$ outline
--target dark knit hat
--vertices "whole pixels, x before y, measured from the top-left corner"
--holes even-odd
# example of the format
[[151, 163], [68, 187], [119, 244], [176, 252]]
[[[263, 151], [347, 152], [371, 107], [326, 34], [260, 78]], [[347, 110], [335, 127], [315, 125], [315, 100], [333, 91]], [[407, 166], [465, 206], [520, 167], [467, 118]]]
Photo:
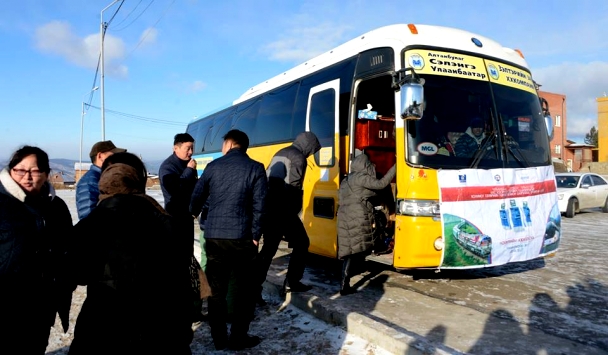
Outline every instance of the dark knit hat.
[[473, 128], [484, 128], [484, 123], [482, 119], [478, 117], [475, 117], [471, 119], [470, 127]]

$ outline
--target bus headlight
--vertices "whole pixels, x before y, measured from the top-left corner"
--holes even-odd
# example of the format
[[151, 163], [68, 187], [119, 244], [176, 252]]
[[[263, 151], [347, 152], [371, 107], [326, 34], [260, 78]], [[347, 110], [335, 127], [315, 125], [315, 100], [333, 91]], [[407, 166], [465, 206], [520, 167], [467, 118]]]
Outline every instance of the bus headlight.
[[440, 206], [438, 200], [397, 200], [397, 204], [396, 208], [399, 214], [403, 215], [414, 216], [438, 216], [440, 213]]
[[434, 247], [437, 251], [441, 251], [444, 247], [444, 242], [442, 238], [443, 237], [439, 237], [435, 239], [434, 243]]

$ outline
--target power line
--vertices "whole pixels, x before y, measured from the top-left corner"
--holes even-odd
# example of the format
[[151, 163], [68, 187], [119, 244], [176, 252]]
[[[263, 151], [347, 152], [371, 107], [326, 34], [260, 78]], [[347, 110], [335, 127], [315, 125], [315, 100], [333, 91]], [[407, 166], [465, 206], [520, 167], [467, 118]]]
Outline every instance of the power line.
[[[124, 0], [122, 0], [118, 7], [108, 22], [106, 22], [105, 27], [107, 29], [121, 8], [124, 3]], [[104, 34], [105, 37], [105, 28], [103, 32]]]
[[[130, 12], [124, 17], [123, 18], [116, 26], [118, 26], [120, 25], [128, 19], [131, 14], [136, 10], [143, 0], [140, 0], [134, 8], [132, 8]], [[115, 28], [114, 31], [116, 31]]]
[[[88, 102], [85, 106], [87, 111], [91, 107], [98, 108], [90, 105], [94, 94], [94, 90], [93, 89], [96, 85], [100, 69], [101, 61], [101, 52], [98, 57], [98, 62], [96, 67], [96, 71], [94, 77], [93, 83], [91, 87], [91, 93], [89, 97]], [[101, 35], [102, 39], [105, 38], [105, 34], [110, 24], [113, 20], [124, 3], [124, 0], [122, 0], [119, 6], [110, 19], [103, 27], [103, 30]], [[143, 42], [150, 32], [151, 31], [147, 31], [137, 44], [122, 61], [121, 64], [124, 63]], [[128, 27], [133, 23], [150, 7], [154, 0], [151, 0], [150, 2], [138, 16], [127, 25], [117, 30], [122, 30]], [[152, 27], [153, 28], [158, 24], [168, 11], [171, 6], [176, 2], [173, 0], [167, 7]], [[143, 0], [140, 0], [138, 4], [127, 15], [118, 25], [124, 22], [136, 8], [140, 5]], [[109, 111], [108, 109], [103, 111]], [[169, 122], [164, 124], [170, 124]]]
[[[129, 119], [147, 122], [156, 124], [174, 126], [184, 126], [188, 123], [182, 123], [174, 121], [147, 117], [130, 114], [112, 110], [106, 108], [105, 111], [109, 113]], [[100, 110], [100, 108], [96, 106], [90, 105], [85, 105], [95, 109]]]
[[[113, 31], [116, 32], [121, 31], [129, 27], [140, 17], [144, 14], [154, 1], [155, 0], [152, 0], [131, 22], [119, 28], [114, 28]], [[140, 0], [138, 4], [136, 6], [129, 14], [125, 19], [115, 26], [118, 26], [123, 23], [130, 14], [133, 13], [136, 8], [140, 5], [143, 0]]]
[[86, 107], [87, 112], [92, 100], [97, 82], [98, 75], [100, 67], [101, 56], [101, 52], [98, 56], [98, 62], [96, 67], [96, 71], [94, 77], [93, 85], [91, 86], [91, 90], [89, 98]]
[[[125, 57], [122, 62], [124, 63], [133, 53], [143, 42], [150, 32], [151, 31], [146, 31], [145, 35], [143, 36], [133, 50], [126, 56]], [[151, 28], [151, 29], [156, 27], [156, 26], [162, 19], [166, 14], [170, 8], [175, 2], [175, 0], [173, 0], [165, 9], [164, 11], [159, 18], [154, 24]]]

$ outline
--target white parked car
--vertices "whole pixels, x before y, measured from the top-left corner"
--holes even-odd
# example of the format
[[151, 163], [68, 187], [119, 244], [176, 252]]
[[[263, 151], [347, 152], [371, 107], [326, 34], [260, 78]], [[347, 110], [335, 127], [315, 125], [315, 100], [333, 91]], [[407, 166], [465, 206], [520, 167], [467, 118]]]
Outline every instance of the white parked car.
[[556, 178], [558, 198], [558, 204], [560, 212], [565, 214], [565, 217], [571, 218], [582, 209], [601, 207], [603, 213], [608, 213], [608, 181], [598, 174], [592, 173], [570, 172], [572, 173], [556, 173]]

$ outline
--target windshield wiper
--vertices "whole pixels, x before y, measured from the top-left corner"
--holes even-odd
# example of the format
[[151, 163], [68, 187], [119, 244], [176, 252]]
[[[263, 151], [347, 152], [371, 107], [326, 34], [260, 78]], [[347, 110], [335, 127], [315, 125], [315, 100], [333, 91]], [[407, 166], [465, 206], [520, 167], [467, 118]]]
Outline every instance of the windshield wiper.
[[489, 151], [496, 148], [494, 143], [497, 139], [497, 135], [495, 130], [490, 133], [490, 134], [487, 138], [483, 143], [479, 150], [477, 150], [473, 157], [473, 160], [469, 168], [473, 169], [477, 168], [481, 160], [487, 153]]
[[[509, 163], [508, 156], [510, 152], [514, 159], [524, 167], [529, 167], [530, 165], [519, 147], [519, 145], [512, 137], [507, 135], [503, 140], [503, 145], [505, 153], [505, 161], [507, 164]], [[514, 147], [516, 152], [518, 152], [522, 159], [518, 158], [514, 151], [511, 147]], [[523, 158], [523, 163], [522, 161]]]

